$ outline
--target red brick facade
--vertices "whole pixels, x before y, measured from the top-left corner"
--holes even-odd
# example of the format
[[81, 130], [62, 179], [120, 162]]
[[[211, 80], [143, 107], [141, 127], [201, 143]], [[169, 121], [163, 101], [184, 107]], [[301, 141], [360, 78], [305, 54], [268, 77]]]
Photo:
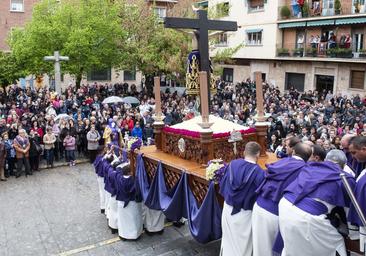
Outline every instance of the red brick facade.
[[12, 28], [19, 27], [23, 27], [26, 21], [30, 20], [32, 15], [33, 5], [39, 0], [23, 0], [23, 4], [24, 12], [15, 12], [11, 11], [11, 0], [1, 0], [0, 9], [0, 50], [10, 50], [6, 42], [8, 36]]

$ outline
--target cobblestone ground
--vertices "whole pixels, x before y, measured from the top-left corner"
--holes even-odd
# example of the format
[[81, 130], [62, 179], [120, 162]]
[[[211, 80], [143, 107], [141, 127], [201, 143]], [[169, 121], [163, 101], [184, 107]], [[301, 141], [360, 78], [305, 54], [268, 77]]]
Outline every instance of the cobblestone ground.
[[71, 255], [84, 256], [88, 255], [93, 256], [103, 255], [108, 256], [121, 255], [126, 256], [151, 255], [219, 255], [219, 242], [214, 242], [207, 245], [200, 245], [193, 240], [186, 226], [180, 228], [168, 227], [162, 235], [150, 236], [144, 235], [136, 242], [121, 242], [116, 235], [112, 235], [107, 227], [107, 221], [98, 208], [98, 189], [95, 174], [90, 164], [81, 164], [74, 167], [61, 167], [36, 172], [34, 175], [17, 179], [11, 178], [6, 182], [0, 182], [0, 256], [25, 256], [30, 255], [34, 256], [51, 255], [66, 256]]

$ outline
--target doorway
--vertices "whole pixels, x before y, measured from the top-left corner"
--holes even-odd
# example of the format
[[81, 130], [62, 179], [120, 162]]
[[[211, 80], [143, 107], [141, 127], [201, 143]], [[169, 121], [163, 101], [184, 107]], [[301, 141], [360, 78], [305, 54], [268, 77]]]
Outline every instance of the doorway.
[[324, 91], [325, 90], [326, 92], [331, 91], [333, 94], [334, 80], [334, 76], [318, 75], [316, 75], [316, 89], [319, 93]]

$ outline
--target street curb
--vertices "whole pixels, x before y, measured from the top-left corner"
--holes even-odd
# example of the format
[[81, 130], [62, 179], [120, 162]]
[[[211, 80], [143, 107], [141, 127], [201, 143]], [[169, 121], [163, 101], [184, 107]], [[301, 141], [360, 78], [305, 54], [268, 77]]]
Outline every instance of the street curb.
[[[61, 162], [56, 162], [54, 163], [54, 167], [52, 168], [46, 168], [48, 167], [44, 164], [43, 164], [39, 166], [39, 170], [54, 169], [56, 168], [69, 166], [69, 164], [67, 162], [63, 161]], [[89, 161], [89, 159], [83, 158], [82, 159], [76, 160], [75, 163], [77, 164], [81, 164], [88, 163]]]

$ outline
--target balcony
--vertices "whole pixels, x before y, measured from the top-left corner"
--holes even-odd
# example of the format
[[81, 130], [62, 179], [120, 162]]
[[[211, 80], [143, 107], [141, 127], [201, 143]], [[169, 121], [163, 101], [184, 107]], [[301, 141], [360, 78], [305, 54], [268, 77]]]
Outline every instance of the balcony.
[[350, 1], [332, 0], [305, 0], [303, 6], [297, 5], [290, 5], [291, 1], [287, 0], [287, 4], [283, 6], [279, 7], [279, 15], [278, 16], [280, 21], [286, 20], [303, 19], [307, 19], [311, 18], [316, 19], [318, 18], [335, 16], [339, 15], [344, 16], [352, 15], [366, 14], [366, 4], [365, 0], [354, 0]]
[[300, 43], [296, 44], [286, 44], [283, 49], [279, 44], [277, 47], [277, 52], [276, 56], [280, 59], [296, 60], [303, 61], [316, 61], [339, 62], [355, 62], [366, 63], [366, 49], [355, 49], [358, 47], [354, 44], [346, 44], [340, 45], [339, 42], [320, 42], [318, 43], [311, 43], [305, 45]]

